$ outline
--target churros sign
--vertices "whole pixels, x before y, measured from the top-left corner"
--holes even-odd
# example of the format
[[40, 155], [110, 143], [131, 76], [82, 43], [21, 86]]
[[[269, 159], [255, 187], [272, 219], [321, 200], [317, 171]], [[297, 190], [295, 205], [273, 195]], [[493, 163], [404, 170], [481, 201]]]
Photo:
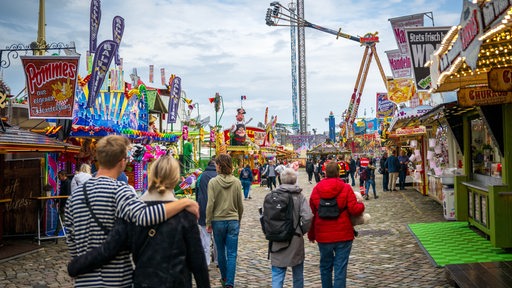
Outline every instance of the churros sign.
[[63, 119], [71, 119], [73, 110], [75, 96], [76, 84], [78, 70], [79, 56], [22, 56], [21, 58], [26, 77], [27, 85], [29, 112], [29, 118], [34, 119], [44, 119], [48, 118]]

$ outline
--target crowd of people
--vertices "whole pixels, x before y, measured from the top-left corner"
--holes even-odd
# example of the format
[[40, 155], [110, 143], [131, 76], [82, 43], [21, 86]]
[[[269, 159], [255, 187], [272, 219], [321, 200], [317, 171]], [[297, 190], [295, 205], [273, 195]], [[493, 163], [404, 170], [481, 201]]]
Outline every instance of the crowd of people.
[[[162, 156], [153, 162], [148, 172], [148, 189], [140, 198], [131, 185], [119, 180], [128, 160], [129, 140], [121, 136], [108, 136], [101, 139], [96, 146], [97, 172], [91, 176], [90, 167], [82, 166], [72, 183], [62, 174], [59, 178], [70, 194], [65, 210], [65, 224], [68, 236], [67, 243], [71, 257], [67, 272], [75, 279], [75, 287], [191, 287], [194, 279], [197, 287], [211, 287], [208, 268], [213, 261], [220, 271], [222, 287], [235, 288], [237, 254], [241, 220], [244, 213], [244, 200], [251, 199], [250, 190], [255, 176], [249, 165], [241, 168], [235, 178], [232, 158], [227, 154], [221, 154], [211, 159], [204, 171], [196, 181], [196, 201], [187, 198], [177, 199], [173, 191], [179, 180], [179, 162], [170, 156]], [[271, 263], [272, 287], [283, 287], [287, 268], [291, 266], [293, 287], [304, 287], [304, 239], [317, 244], [320, 254], [319, 270], [323, 287], [345, 287], [348, 262], [353, 240], [357, 236], [351, 218], [363, 214], [365, 208], [362, 197], [356, 197], [353, 187], [357, 178], [367, 200], [372, 189], [374, 199], [378, 198], [375, 185], [376, 170], [383, 175], [383, 191], [396, 191], [395, 183], [399, 179], [399, 188], [403, 190], [403, 169], [409, 159], [392, 151], [390, 157], [385, 152], [379, 160], [378, 171], [375, 158], [363, 156], [355, 158], [337, 159], [333, 156], [318, 160], [308, 159], [305, 166], [309, 183], [317, 181], [308, 200], [298, 184], [298, 163], [276, 163], [272, 160], [261, 167], [261, 172], [271, 192], [289, 195], [292, 209], [293, 237], [286, 241], [270, 241], [269, 256]]]

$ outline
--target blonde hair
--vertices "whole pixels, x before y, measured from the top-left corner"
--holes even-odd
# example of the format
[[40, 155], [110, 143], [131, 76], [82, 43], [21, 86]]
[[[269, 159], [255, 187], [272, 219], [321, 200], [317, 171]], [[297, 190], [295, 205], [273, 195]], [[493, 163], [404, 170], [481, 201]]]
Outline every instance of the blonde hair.
[[77, 172], [83, 172], [89, 174], [91, 174], [91, 166], [85, 163], [81, 165], [79, 171]]
[[175, 187], [179, 180], [180, 174], [180, 169], [179, 164], [177, 160], [170, 156], [162, 156], [153, 163], [150, 168], [148, 175], [149, 183], [148, 192], [150, 193], [157, 192], [162, 194], [169, 190], [173, 191]]
[[112, 169], [123, 159], [127, 156], [128, 149], [130, 145], [130, 141], [125, 137], [117, 135], [109, 135], [99, 140], [96, 146], [96, 158], [100, 166], [106, 169]]

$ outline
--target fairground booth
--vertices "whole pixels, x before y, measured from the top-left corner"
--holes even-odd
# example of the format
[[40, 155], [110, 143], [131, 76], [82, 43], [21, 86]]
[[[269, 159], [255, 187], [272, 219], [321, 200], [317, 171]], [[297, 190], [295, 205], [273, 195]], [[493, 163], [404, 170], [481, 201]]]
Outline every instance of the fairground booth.
[[[452, 131], [463, 156], [460, 164], [462, 175], [455, 175], [455, 215], [457, 220], [466, 221], [486, 234], [493, 246], [503, 248], [512, 248], [512, 166], [510, 161], [512, 145], [512, 82], [510, 77], [512, 70], [512, 24], [511, 20], [512, 8], [510, 1], [490, 1], [465, 2], [459, 24], [451, 29], [443, 40], [442, 44], [431, 57], [432, 92], [457, 91], [457, 102], [438, 108], [442, 116]], [[433, 115], [429, 121], [435, 121]]]

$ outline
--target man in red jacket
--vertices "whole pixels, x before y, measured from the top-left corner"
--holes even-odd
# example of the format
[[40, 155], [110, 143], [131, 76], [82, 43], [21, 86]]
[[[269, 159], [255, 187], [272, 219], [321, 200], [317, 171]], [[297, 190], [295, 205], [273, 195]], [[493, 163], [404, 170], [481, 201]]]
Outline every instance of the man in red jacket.
[[[308, 237], [311, 242], [317, 241], [320, 253], [320, 269], [322, 285], [323, 288], [342, 287], [346, 287], [347, 266], [354, 236], [354, 230], [350, 219], [350, 215], [356, 216], [362, 214], [365, 208], [364, 204], [357, 200], [351, 186], [339, 178], [339, 167], [337, 163], [333, 161], [326, 165], [326, 178], [319, 182], [314, 188], [310, 197], [310, 206], [314, 216], [311, 227], [308, 233]], [[334, 219], [319, 218], [318, 213], [320, 199], [331, 199], [336, 198], [340, 213], [338, 217]], [[333, 269], [334, 271], [334, 284], [333, 281]]]

